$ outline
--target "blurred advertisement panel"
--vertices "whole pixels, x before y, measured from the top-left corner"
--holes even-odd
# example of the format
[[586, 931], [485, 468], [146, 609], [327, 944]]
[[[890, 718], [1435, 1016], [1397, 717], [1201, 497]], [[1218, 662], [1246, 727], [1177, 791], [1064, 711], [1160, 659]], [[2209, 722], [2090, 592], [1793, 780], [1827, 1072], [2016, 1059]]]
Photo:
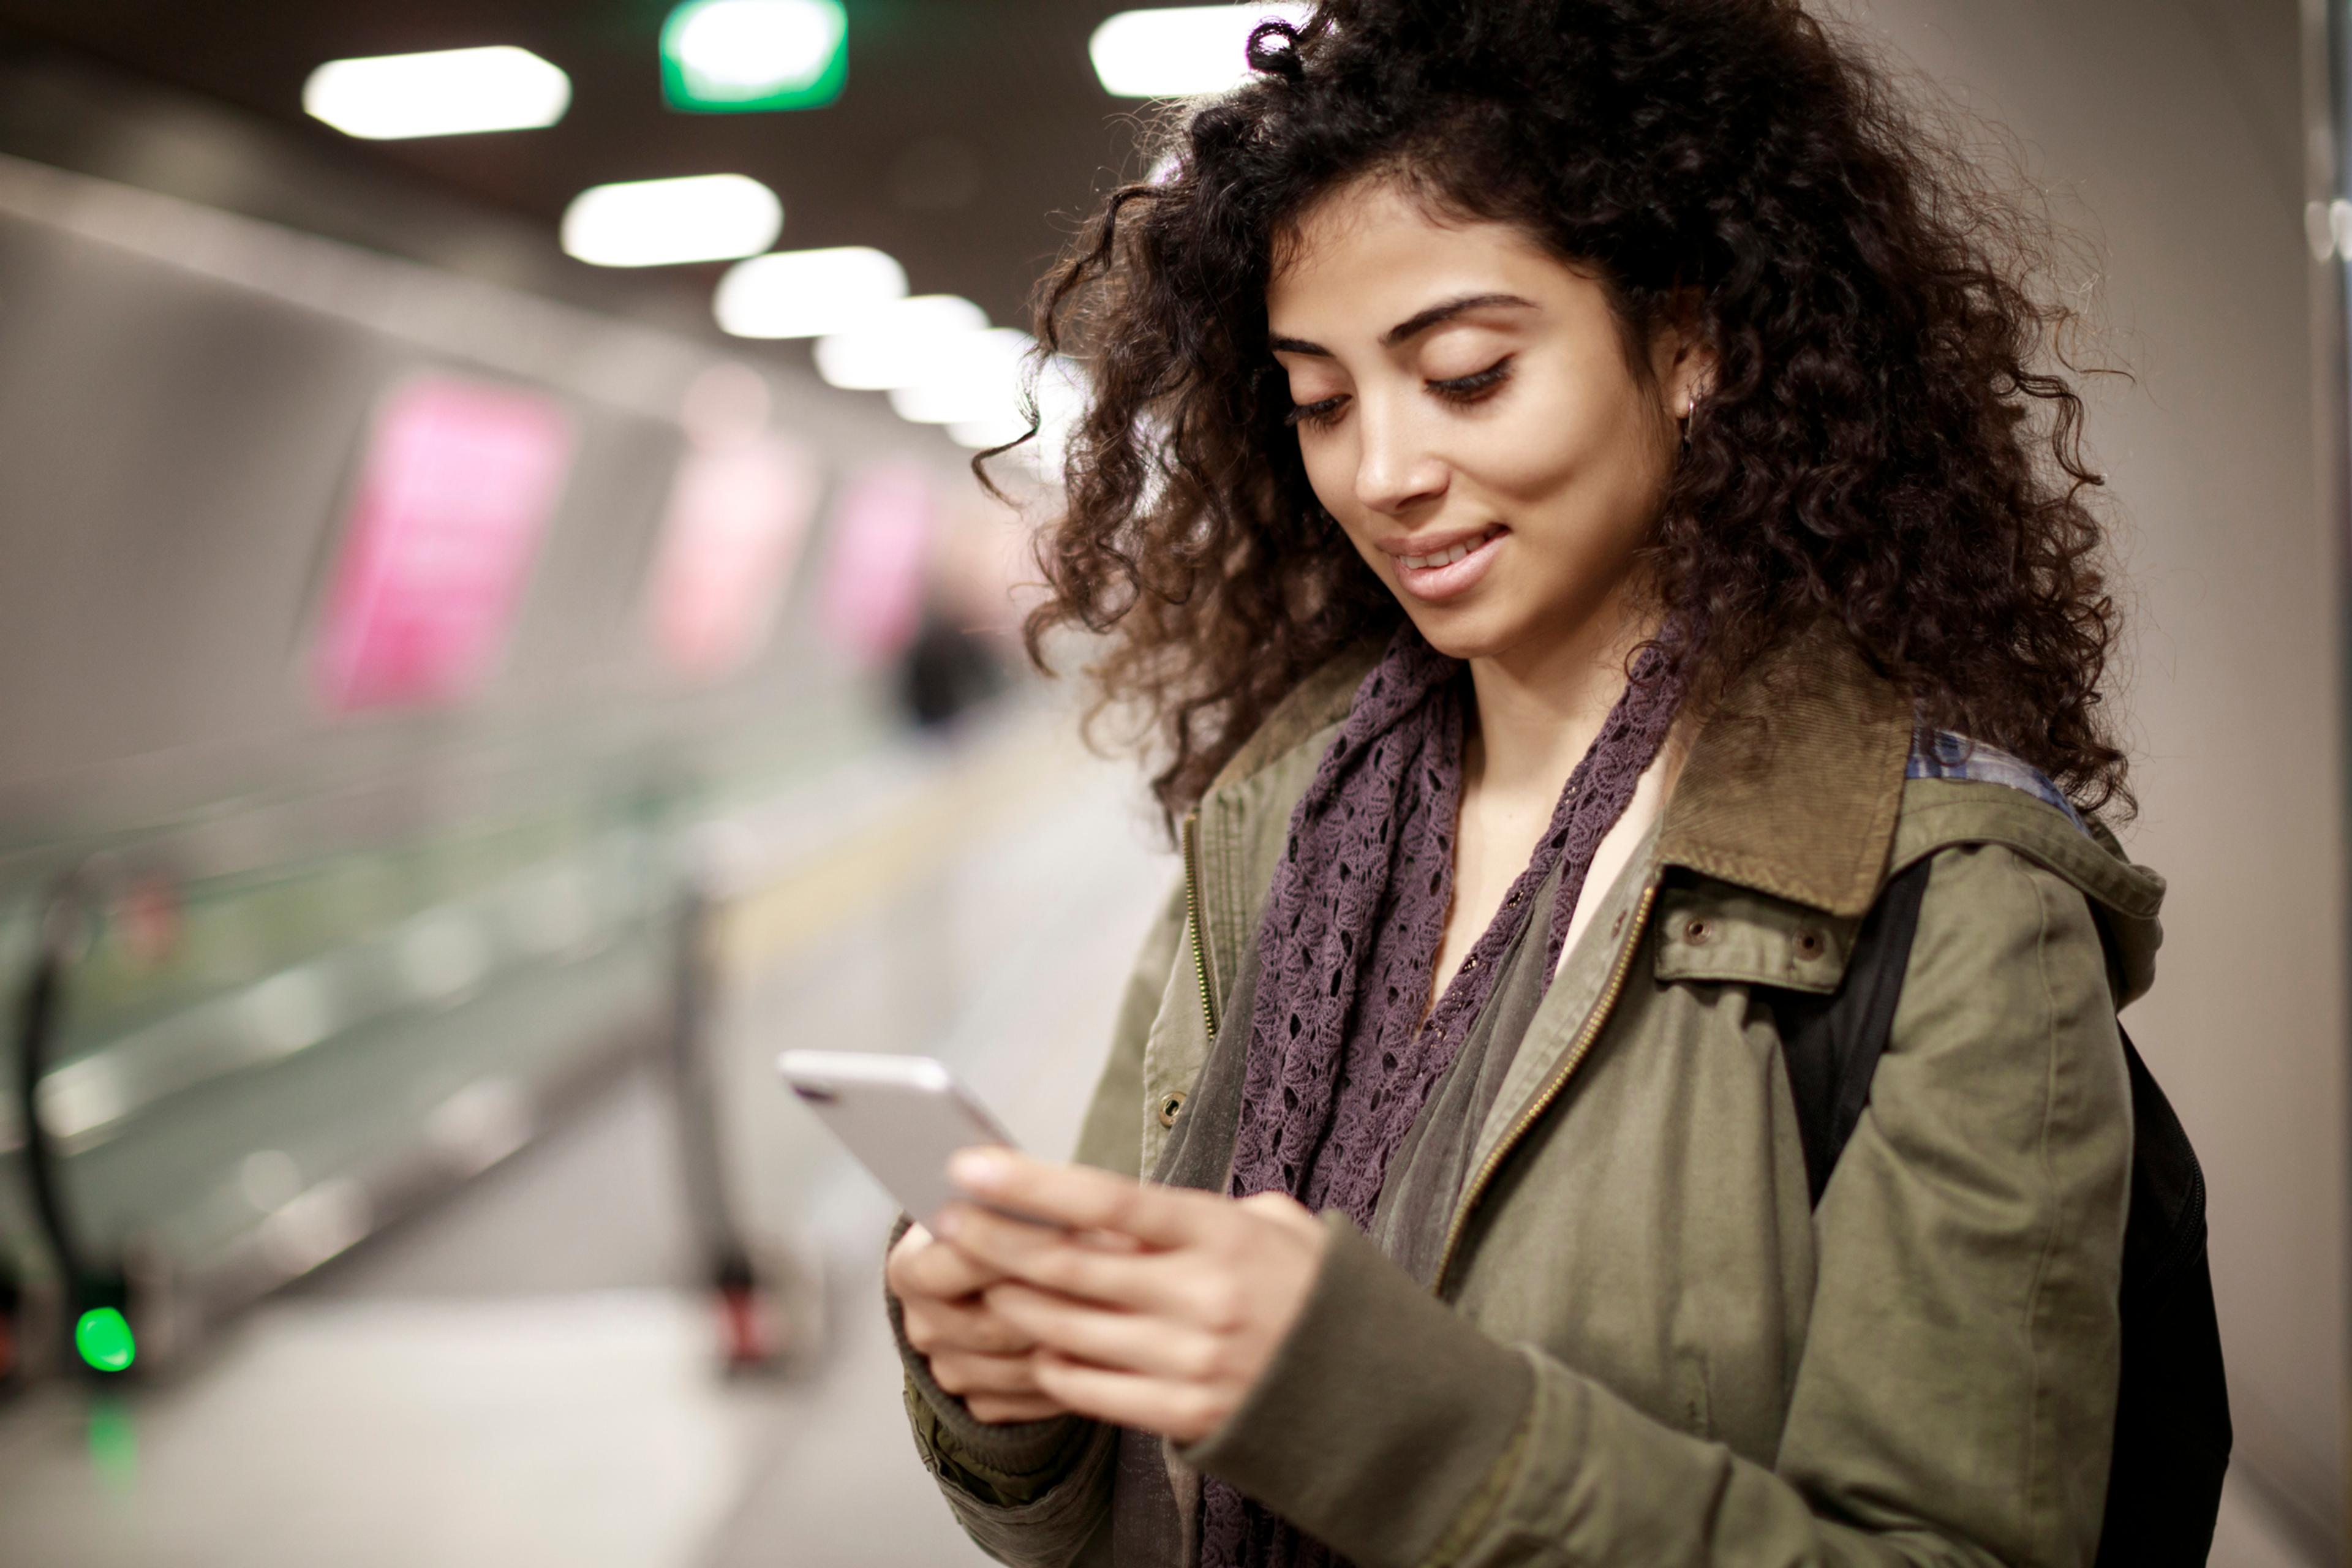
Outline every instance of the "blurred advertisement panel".
[[656, 647], [673, 672], [695, 679], [711, 679], [740, 669], [759, 653], [772, 628], [783, 588], [797, 558], [820, 492], [821, 476], [815, 458], [806, 448], [778, 437], [688, 449], [678, 470], [665, 519], [651, 586], [650, 615]]
[[320, 693], [335, 712], [446, 703], [466, 698], [480, 686], [506, 642], [530, 565], [571, 465], [575, 437], [572, 421], [554, 400], [502, 386], [441, 376], [411, 381], [388, 397], [374, 425], [330, 592], [317, 650]]
[[920, 624], [937, 502], [930, 477], [912, 462], [890, 462], [868, 468], [851, 479], [835, 515], [824, 582], [821, 614], [825, 631], [835, 642], [868, 663], [881, 663], [900, 652], [913, 640]]

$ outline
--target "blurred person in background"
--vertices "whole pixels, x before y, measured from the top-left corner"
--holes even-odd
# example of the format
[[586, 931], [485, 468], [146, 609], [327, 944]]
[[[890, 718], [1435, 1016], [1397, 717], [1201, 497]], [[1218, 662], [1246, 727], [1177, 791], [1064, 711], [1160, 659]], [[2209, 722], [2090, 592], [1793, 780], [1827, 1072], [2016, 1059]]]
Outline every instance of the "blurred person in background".
[[1000, 506], [974, 504], [950, 509], [934, 547], [919, 627], [898, 659], [898, 689], [901, 707], [919, 730], [937, 732], [951, 729], [957, 721], [1006, 689], [1012, 674], [1005, 665], [1019, 627], [1013, 604], [1018, 573], [1012, 549], [1014, 515]]
[[[2160, 879], [2126, 859], [2105, 824], [2132, 808], [2102, 684], [2116, 634], [2073, 383], [2050, 359], [2063, 315], [2032, 291], [2045, 236], [1908, 113], [1859, 48], [1791, 0], [1326, 0], [1304, 25], [1260, 27], [1248, 86], [1193, 110], [1174, 133], [1172, 176], [1118, 192], [1047, 287], [1040, 338], [1087, 363], [1094, 398], [1066, 464], [1066, 509], [1039, 545], [1051, 595], [1029, 631], [1104, 630], [1103, 693], [1157, 723], [1157, 795], [1184, 848], [1185, 879], [1143, 952], [1073, 1165], [968, 1151], [956, 1168], [967, 1191], [1045, 1227], [966, 1204], [895, 1240], [887, 1271], [919, 1447], [969, 1533], [1004, 1562], [1244, 1565], [1410, 1563], [2088, 1564], [2099, 1548], [2118, 1401], [2122, 1249], [2135, 1131], [2116, 1007], [2150, 984]], [[1816, 1200], [1781, 1059], [1790, 999], [1832, 992], [1882, 889], [1910, 866], [1929, 867], [1892, 1028], [1861, 1121]]]

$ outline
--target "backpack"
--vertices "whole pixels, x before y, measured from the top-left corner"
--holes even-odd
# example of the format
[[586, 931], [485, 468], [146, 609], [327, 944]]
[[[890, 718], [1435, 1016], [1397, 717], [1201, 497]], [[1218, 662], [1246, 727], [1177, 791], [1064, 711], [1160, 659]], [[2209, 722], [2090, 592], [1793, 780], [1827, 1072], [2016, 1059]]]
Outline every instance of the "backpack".
[[[2136, 1125], [2120, 1291], [2121, 1365], [2116, 1428], [2096, 1568], [2169, 1568], [2207, 1563], [2232, 1437], [2208, 1258], [2204, 1184], [2198, 1161], [2179, 1121], [2126, 1035], [2122, 1036]], [[1830, 997], [1779, 991], [1774, 998], [1811, 1193], [1816, 1206], [1867, 1101], [1872, 1076], [1889, 1037], [1931, 865], [1924, 858], [1890, 881], [1864, 921], [1842, 986]]]

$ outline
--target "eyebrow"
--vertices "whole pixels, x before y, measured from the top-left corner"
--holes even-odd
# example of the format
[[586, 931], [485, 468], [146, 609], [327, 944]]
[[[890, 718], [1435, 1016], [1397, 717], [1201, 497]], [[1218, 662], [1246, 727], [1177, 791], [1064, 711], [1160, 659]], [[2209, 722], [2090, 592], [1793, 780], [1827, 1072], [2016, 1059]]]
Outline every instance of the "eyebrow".
[[[1381, 338], [1381, 346], [1391, 349], [1441, 324], [1472, 310], [1492, 308], [1536, 309], [1534, 301], [1508, 293], [1486, 293], [1460, 297], [1425, 309], [1391, 328]], [[1318, 357], [1333, 357], [1329, 349], [1309, 341], [1276, 335], [1269, 339], [1269, 348], [1276, 353], [1288, 353]]]

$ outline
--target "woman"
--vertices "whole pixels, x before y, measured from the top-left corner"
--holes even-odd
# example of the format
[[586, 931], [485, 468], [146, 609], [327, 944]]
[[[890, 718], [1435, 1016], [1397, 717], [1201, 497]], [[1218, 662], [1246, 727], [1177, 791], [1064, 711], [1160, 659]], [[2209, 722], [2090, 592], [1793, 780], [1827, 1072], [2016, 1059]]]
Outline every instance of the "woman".
[[[1790, 0], [1327, 0], [1302, 28], [1260, 28], [1250, 85], [1189, 115], [1169, 179], [1121, 190], [1050, 287], [1042, 335], [1087, 361], [1095, 388], [1042, 555], [1054, 596], [1031, 626], [1107, 632], [1107, 694], [1156, 719], [1187, 878], [1144, 956], [1073, 1166], [969, 1152], [958, 1168], [976, 1204], [897, 1239], [887, 1269], [919, 1447], [974, 1539], [1015, 1563], [2088, 1563], [2095, 1549], [2113, 1429], [2130, 1117], [2114, 1009], [2147, 986], [2160, 881], [2124, 859], [2099, 818], [2130, 805], [2099, 691], [2112, 637], [2071, 386], [2041, 360], [2056, 319], [2021, 288], [2026, 229], [1919, 139], [1864, 60]], [[1832, 991], [1881, 887], [1931, 862], [1898, 1009], [1864, 1116], [1814, 1206], [1781, 1060], [1776, 1006]]]

